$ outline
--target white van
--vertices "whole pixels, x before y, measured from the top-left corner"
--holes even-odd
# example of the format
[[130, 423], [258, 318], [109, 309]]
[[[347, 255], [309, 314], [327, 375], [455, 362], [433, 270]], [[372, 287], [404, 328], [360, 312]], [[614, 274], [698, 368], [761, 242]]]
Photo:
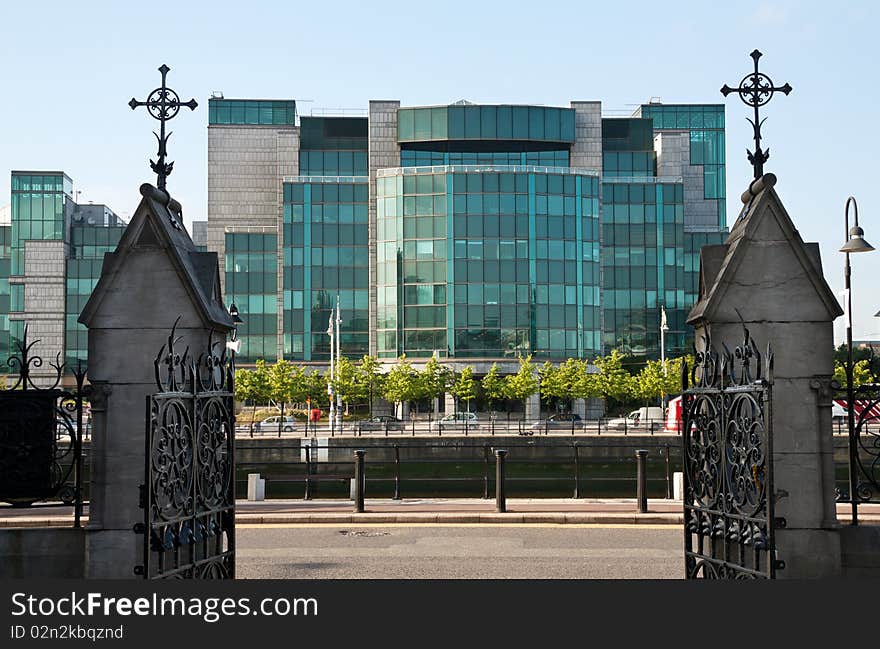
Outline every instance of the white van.
[[648, 407], [642, 407], [629, 413], [625, 418], [617, 418], [609, 420], [607, 424], [609, 428], [621, 429], [636, 428], [644, 428], [648, 429], [652, 427], [658, 428], [663, 425], [664, 417], [663, 408], [658, 406], [652, 406]]

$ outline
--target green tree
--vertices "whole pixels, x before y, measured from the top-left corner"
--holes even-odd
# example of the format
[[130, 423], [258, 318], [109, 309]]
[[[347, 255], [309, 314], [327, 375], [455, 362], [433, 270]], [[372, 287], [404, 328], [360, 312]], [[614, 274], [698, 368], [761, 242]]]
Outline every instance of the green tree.
[[311, 371], [313, 372], [307, 374], [303, 370], [303, 392], [313, 407], [325, 407], [329, 406], [329, 396], [327, 392], [327, 382], [323, 374], [316, 370]]
[[649, 360], [638, 374], [633, 377], [633, 395], [647, 405], [652, 401], [659, 400], [670, 394], [674, 394], [680, 391], [680, 359], [668, 359], [664, 362], [660, 360]]
[[386, 374], [383, 386], [383, 397], [396, 405], [411, 401], [418, 396], [420, 389], [418, 385], [418, 375], [405, 355], [401, 355], [397, 362]]
[[337, 360], [336, 373], [335, 379], [331, 382], [329, 368], [324, 374], [326, 383], [333, 385], [334, 393], [338, 394], [340, 401], [349, 404], [358, 400], [360, 396], [360, 387], [357, 380], [357, 368], [348, 358], [343, 356]]
[[252, 434], [257, 406], [267, 403], [270, 399], [269, 370], [264, 359], [258, 359], [254, 370], [241, 369], [236, 372], [235, 381], [235, 398], [242, 403], [250, 400], [252, 407], [252, 414], [250, 428]]
[[455, 380], [455, 373], [447, 366], [440, 363], [434, 355], [426, 363], [418, 377], [420, 397], [426, 397], [430, 399], [440, 398], [448, 391]]
[[622, 366], [622, 356], [619, 351], [614, 349], [609, 356], [595, 358], [594, 365], [600, 370], [594, 379], [596, 389], [599, 395], [606, 399], [606, 402], [613, 401], [621, 403], [630, 398], [633, 392], [633, 378]]
[[458, 375], [449, 390], [458, 402], [464, 401], [467, 406], [467, 410], [469, 413], [469, 402], [476, 397], [476, 383], [473, 377], [473, 368], [467, 365]]
[[382, 393], [382, 386], [385, 376], [381, 371], [381, 363], [374, 357], [365, 354], [357, 366], [356, 381], [359, 387], [359, 395], [361, 399], [367, 399], [369, 403], [370, 418], [373, 414], [373, 405], [374, 395]]
[[268, 367], [267, 378], [268, 376], [268, 395], [270, 400], [274, 402], [279, 407], [281, 416], [278, 423], [278, 432], [280, 437], [286, 404], [293, 400], [296, 384], [294, 376], [295, 372], [294, 366], [288, 361], [280, 358], [276, 363]]
[[545, 363], [541, 372], [541, 391], [542, 397], [548, 405], [555, 399], [558, 403], [564, 403], [571, 410], [573, 398], [586, 398], [581, 395], [582, 383], [587, 370], [585, 361], [574, 358], [570, 358], [556, 367], [549, 363]]
[[549, 411], [551, 403], [562, 398], [565, 391], [563, 383], [563, 378], [559, 368], [550, 361], [546, 361], [540, 368], [538, 372], [539, 376], [539, 389], [541, 401], [545, 403]]
[[488, 373], [483, 378], [481, 382], [481, 386], [493, 411], [497, 401], [506, 399], [505, 386], [505, 381], [504, 377], [500, 375], [497, 365], [497, 363], [493, 363]]
[[539, 380], [535, 375], [535, 366], [531, 361], [531, 355], [524, 357], [519, 357], [520, 367], [516, 374], [505, 377], [505, 396], [510, 399], [525, 401], [539, 389]]
[[[874, 379], [871, 373], [868, 359], [854, 361], [853, 370], [853, 387], [856, 388], [864, 384], [872, 383]], [[834, 378], [844, 389], [847, 386], [846, 361], [840, 362], [835, 360], [834, 369]]]

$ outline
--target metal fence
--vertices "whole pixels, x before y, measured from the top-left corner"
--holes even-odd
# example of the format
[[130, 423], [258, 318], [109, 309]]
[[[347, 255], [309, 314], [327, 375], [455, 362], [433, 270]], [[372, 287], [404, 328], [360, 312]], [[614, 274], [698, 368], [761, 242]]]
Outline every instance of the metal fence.
[[[516, 497], [635, 497], [637, 489], [637, 451], [644, 450], [637, 444], [575, 444], [538, 445], [505, 443], [496, 447], [487, 443], [428, 444], [374, 443], [367, 446], [355, 444], [307, 444], [298, 449], [256, 444], [246, 447], [251, 459], [237, 463], [236, 481], [238, 497], [246, 496], [247, 474], [258, 473], [266, 480], [266, 493], [269, 498], [351, 497], [351, 482], [355, 476], [355, 451], [365, 450], [365, 491], [371, 498], [458, 497], [488, 498], [495, 490], [495, 450], [506, 450], [505, 492]], [[646, 483], [650, 497], [673, 498], [673, 473], [681, 470], [681, 446], [674, 442], [649, 449], [646, 463]]]
[[517, 435], [525, 437], [560, 435], [576, 436], [581, 435], [680, 435], [680, 425], [670, 428], [665, 420], [650, 420], [635, 424], [623, 417], [581, 420], [555, 421], [548, 419], [526, 419], [507, 416], [499, 413], [496, 417], [481, 416], [471, 421], [448, 421], [430, 414], [404, 420], [373, 422], [366, 420], [344, 420], [338, 429], [327, 421], [312, 422], [298, 421], [265, 425], [247, 423], [247, 416], [239, 417], [239, 422], [236, 426], [236, 436], [257, 438], [276, 437], [355, 437], [476, 436]]

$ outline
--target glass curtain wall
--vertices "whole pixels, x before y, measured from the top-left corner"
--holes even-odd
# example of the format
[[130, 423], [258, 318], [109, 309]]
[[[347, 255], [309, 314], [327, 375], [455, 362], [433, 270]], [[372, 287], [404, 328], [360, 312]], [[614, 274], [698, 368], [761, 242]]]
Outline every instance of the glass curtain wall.
[[311, 178], [309, 182], [284, 182], [283, 242], [284, 276], [283, 298], [284, 357], [296, 361], [329, 361], [329, 338], [327, 332], [331, 309], [335, 308], [338, 294], [342, 311], [341, 352], [352, 359], [368, 353], [369, 309], [368, 185], [366, 176], [342, 178], [325, 176]]
[[509, 170], [494, 173], [448, 167], [436, 173], [416, 173], [411, 169], [377, 179], [378, 348], [380, 357], [391, 358], [403, 353], [416, 357], [430, 357], [435, 351], [458, 358], [498, 358], [530, 353], [537, 358], [557, 359], [595, 353], [599, 347], [598, 288], [598, 179], [592, 176]]
[[238, 337], [241, 342], [241, 348], [237, 358], [244, 363], [254, 362], [261, 358], [273, 363], [277, 356], [277, 311], [278, 307], [277, 272], [277, 235], [273, 232], [234, 232], [225, 234], [225, 271], [226, 301], [237, 306], [243, 322], [238, 328]]
[[[71, 202], [72, 182], [66, 175], [60, 172], [51, 174], [37, 174], [13, 171], [12, 176], [12, 190], [11, 225], [12, 229], [11, 254], [11, 275], [20, 275], [24, 274], [24, 240], [60, 240], [65, 238], [65, 202]], [[23, 310], [23, 304], [13, 303], [12, 308], [16, 311]]]
[[660, 358], [660, 308], [665, 305], [669, 330], [666, 337], [667, 354], [683, 353], [687, 337], [685, 321], [687, 313], [693, 303], [686, 300], [683, 210], [683, 188], [681, 183], [637, 183], [605, 181], [603, 185], [602, 255], [604, 328], [603, 339], [606, 354], [615, 348], [628, 355]]
[[260, 125], [291, 126], [295, 125], [295, 101], [289, 100], [243, 100], [211, 98], [208, 103], [209, 125]]
[[71, 227], [69, 257], [66, 263], [65, 349], [65, 363], [68, 368], [75, 368], [80, 361], [86, 366], [88, 349], [87, 328], [76, 321], [99, 280], [105, 253], [114, 251], [125, 230], [125, 226], [106, 227], [91, 227], [83, 225]]
[[638, 113], [641, 117], [653, 120], [653, 129], [688, 130], [690, 135], [690, 165], [703, 165], [704, 199], [717, 199], [718, 219], [718, 227], [722, 229], [726, 227], [726, 204], [725, 137], [724, 133], [725, 117], [723, 105], [670, 105], [649, 104], [640, 106]]

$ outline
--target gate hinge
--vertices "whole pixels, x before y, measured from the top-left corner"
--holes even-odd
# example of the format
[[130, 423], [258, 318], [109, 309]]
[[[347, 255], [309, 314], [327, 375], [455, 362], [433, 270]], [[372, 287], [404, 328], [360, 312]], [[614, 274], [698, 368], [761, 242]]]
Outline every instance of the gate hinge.
[[780, 529], [786, 528], [787, 524], [786, 518], [782, 517], [774, 517], [773, 522], [774, 527]]
[[147, 495], [146, 488], [146, 484], [140, 484], [138, 488], [139, 490], [139, 507], [142, 509], [146, 508]]
[[146, 530], [146, 527], [144, 523], [138, 523], [134, 524], [133, 529], [132, 527], [134, 533], [137, 534], [144, 534]]
[[133, 571], [135, 575], [142, 576], [145, 574], [144, 571], [144, 567], [141, 565], [136, 565]]

